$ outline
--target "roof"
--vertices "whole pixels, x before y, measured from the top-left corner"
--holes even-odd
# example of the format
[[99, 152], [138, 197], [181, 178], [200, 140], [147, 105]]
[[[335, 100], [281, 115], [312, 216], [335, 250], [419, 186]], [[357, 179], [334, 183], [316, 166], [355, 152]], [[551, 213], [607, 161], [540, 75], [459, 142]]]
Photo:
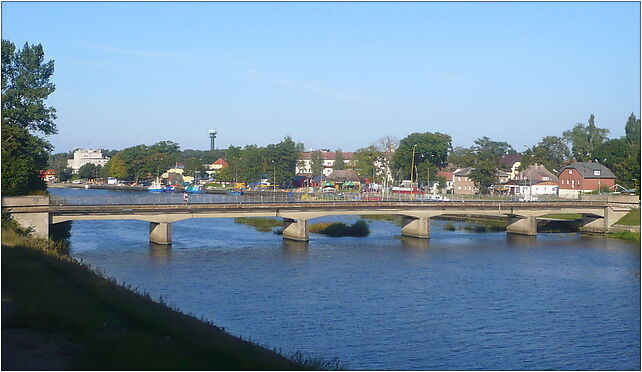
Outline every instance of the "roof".
[[539, 180], [543, 180], [544, 177], [548, 177], [550, 181], [556, 182], [558, 181], [558, 177], [547, 169], [541, 164], [534, 164], [527, 167], [519, 173], [518, 177], [521, 179]]
[[[615, 179], [616, 177], [610, 169], [599, 163], [595, 162], [576, 162], [569, 165], [562, 169], [562, 173], [566, 169], [575, 169], [585, 178], [611, 178]], [[595, 170], [599, 170], [600, 174], [595, 176], [594, 172]]]
[[346, 181], [359, 181], [359, 177], [355, 171], [351, 169], [346, 169], [348, 170], [335, 170], [326, 177], [326, 180], [333, 181], [343, 182]]
[[[321, 154], [321, 159], [324, 160], [334, 160], [336, 159], [336, 155], [334, 151], [319, 151]], [[305, 160], [309, 160], [311, 159], [311, 155], [313, 151], [311, 152], [301, 152], [299, 155], [299, 159]], [[353, 156], [353, 152], [342, 152], [344, 160], [351, 160]]]
[[453, 172], [453, 175], [460, 176], [468, 176], [471, 171], [475, 169], [471, 167], [465, 167], [467, 168], [459, 169]]
[[228, 166], [228, 164], [224, 158], [220, 158], [213, 162], [213, 164], [225, 166]]
[[442, 171], [438, 171], [437, 174], [439, 176], [445, 177], [447, 179], [452, 179], [453, 173], [454, 172]]
[[549, 181], [542, 181], [535, 184], [536, 185], [549, 185], [558, 186], [558, 184], [557, 182]]
[[500, 160], [501, 164], [510, 169], [516, 162], [521, 162], [522, 158], [522, 154], [506, 154]]

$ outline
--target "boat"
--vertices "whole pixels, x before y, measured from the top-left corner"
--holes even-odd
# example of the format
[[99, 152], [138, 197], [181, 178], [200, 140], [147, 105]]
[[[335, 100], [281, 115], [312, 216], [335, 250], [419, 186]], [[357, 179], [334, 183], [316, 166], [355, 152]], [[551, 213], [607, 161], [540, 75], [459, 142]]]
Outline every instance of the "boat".
[[205, 191], [201, 186], [197, 185], [190, 185], [192, 186], [188, 186], [185, 188], [185, 192], [190, 193], [205, 193]]
[[242, 190], [238, 189], [230, 189], [232, 190], [228, 190], [226, 194], [232, 196], [239, 196], [243, 194]]
[[167, 192], [175, 192], [177, 191], [176, 186], [172, 185], [167, 185], [166, 187], [165, 185], [164, 191]]
[[164, 190], [164, 188], [161, 183], [160, 180], [156, 179], [158, 180], [153, 181], [149, 187], [147, 188], [149, 192], [163, 192]]

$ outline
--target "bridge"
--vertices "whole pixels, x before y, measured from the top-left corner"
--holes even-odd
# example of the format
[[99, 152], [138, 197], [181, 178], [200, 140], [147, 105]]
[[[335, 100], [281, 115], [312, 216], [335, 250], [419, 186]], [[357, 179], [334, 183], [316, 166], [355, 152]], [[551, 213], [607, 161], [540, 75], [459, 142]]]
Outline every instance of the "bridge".
[[159, 244], [172, 244], [172, 222], [195, 218], [276, 217], [283, 219], [283, 239], [309, 241], [308, 220], [319, 217], [337, 215], [402, 215], [401, 235], [425, 239], [430, 238], [430, 218], [442, 215], [478, 215], [499, 216], [507, 218], [507, 234], [537, 235], [537, 221], [547, 215], [563, 213], [581, 214], [583, 231], [605, 232], [631, 209], [639, 207], [639, 200], [611, 201], [604, 200], [580, 201], [519, 202], [499, 200], [489, 201], [402, 201], [338, 201], [306, 202], [299, 200], [292, 202], [253, 202], [180, 204], [176, 203], [160, 204], [79, 204], [73, 205], [53, 204], [47, 196], [2, 197], [2, 209], [11, 213], [18, 222], [25, 226], [32, 226], [36, 235], [47, 236], [51, 224], [77, 220], [119, 220], [126, 219], [150, 222], [149, 240]]

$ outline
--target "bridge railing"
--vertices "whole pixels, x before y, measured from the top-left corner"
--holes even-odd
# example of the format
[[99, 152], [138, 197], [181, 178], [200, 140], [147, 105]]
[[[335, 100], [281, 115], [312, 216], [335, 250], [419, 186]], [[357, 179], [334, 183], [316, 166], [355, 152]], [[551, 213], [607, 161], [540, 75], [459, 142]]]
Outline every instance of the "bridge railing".
[[[312, 194], [288, 192], [277, 192], [270, 194], [225, 195], [219, 194], [188, 194], [187, 203], [182, 193], [148, 193], [143, 192], [118, 195], [107, 195], [75, 196], [71, 197], [51, 196], [50, 205], [68, 206], [79, 205], [139, 205], [143, 204], [150, 205], [205, 204], [273, 204], [296, 203], [359, 202], [370, 201], [375, 202], [379, 201], [388, 202], [428, 202], [433, 203], [441, 201], [482, 202], [494, 203], [511, 202], [527, 202], [527, 200], [520, 199], [513, 196], [485, 195], [454, 195], [450, 194], [443, 197], [435, 197], [423, 194], [390, 194], [349, 192], [343, 193], [316, 193]], [[538, 196], [537, 201], [562, 202], [576, 202], [579, 200], [569, 199], [561, 199], [554, 195]], [[588, 202], [604, 203], [603, 199]]]

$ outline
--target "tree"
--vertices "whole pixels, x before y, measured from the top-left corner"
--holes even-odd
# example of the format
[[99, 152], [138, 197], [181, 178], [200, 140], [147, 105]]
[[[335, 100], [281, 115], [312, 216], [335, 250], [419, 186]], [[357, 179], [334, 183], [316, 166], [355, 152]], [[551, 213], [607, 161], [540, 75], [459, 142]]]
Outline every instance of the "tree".
[[282, 141], [277, 144], [267, 145], [265, 158], [268, 160], [272, 173], [273, 183], [280, 185], [287, 185], [292, 181], [296, 173], [296, 167], [299, 153], [303, 151], [304, 147], [302, 143], [295, 143], [290, 136], [286, 136]]
[[41, 45], [30, 45], [26, 42], [21, 50], [16, 51], [15, 46], [12, 42], [2, 39], [2, 124], [16, 126], [31, 131], [41, 132], [46, 135], [58, 133], [54, 121], [56, 117], [56, 110], [52, 107], [46, 107], [45, 101], [55, 90], [55, 85], [49, 81], [54, 71], [54, 60], [44, 62], [44, 52]]
[[45, 184], [39, 176], [39, 171], [46, 168], [51, 147], [50, 143], [30, 132], [38, 132], [47, 135], [56, 133], [55, 117], [55, 108], [45, 106], [45, 101], [56, 88], [49, 80], [54, 71], [54, 61], [44, 62], [44, 52], [42, 46], [25, 44], [21, 50], [17, 50], [12, 42], [2, 39], [2, 119], [1, 123], [2, 139], [1, 157], [2, 161], [2, 183], [4, 195], [18, 195], [27, 194], [45, 189]]
[[311, 169], [313, 177], [320, 176], [322, 175], [323, 167], [322, 151], [313, 151], [310, 155], [311, 165]]
[[183, 171], [183, 176], [190, 176], [196, 178], [202, 177], [206, 174], [205, 169], [200, 160], [192, 157], [185, 160]]
[[562, 138], [555, 136], [546, 136], [533, 147], [524, 151], [520, 167], [523, 171], [528, 165], [537, 164], [542, 164], [550, 171], [554, 173], [560, 172], [563, 167], [569, 163], [570, 155], [570, 151]]
[[467, 163], [474, 168], [470, 173], [470, 178], [476, 185], [482, 193], [488, 193], [491, 186], [497, 182], [497, 171], [501, 165], [500, 161], [504, 155], [511, 153], [517, 153], [508, 142], [496, 141], [484, 136], [475, 140], [473, 146], [466, 151], [460, 150], [463, 162]]
[[96, 165], [89, 163], [83, 165], [79, 168], [78, 175], [81, 179], [91, 179], [96, 178], [97, 174], [97, 169]]
[[353, 161], [352, 167], [361, 178], [370, 178], [373, 182], [381, 180], [384, 173], [380, 167], [382, 155], [375, 145], [371, 145], [367, 147], [359, 149], [353, 153]]
[[458, 146], [453, 149], [450, 153], [448, 157], [448, 163], [451, 163], [461, 168], [470, 167], [474, 165], [476, 161], [475, 155], [472, 149]]
[[628, 119], [625, 125], [625, 135], [618, 139], [609, 139], [602, 143], [593, 153], [594, 159], [600, 162], [613, 171], [617, 178], [617, 182], [629, 188], [639, 188], [640, 172], [640, 120], [632, 114]]
[[592, 160], [594, 159], [594, 152], [607, 138], [609, 130], [604, 128], [598, 128], [594, 122], [595, 117], [592, 113], [589, 118], [589, 123], [586, 127], [581, 123], [577, 123], [572, 129], [563, 132], [563, 138], [567, 143], [571, 144], [572, 153], [575, 160], [582, 162]]
[[[404, 177], [409, 177], [411, 173], [411, 169], [413, 162], [416, 167], [417, 181], [426, 181], [430, 169], [432, 179], [435, 180], [435, 168], [445, 166], [447, 161], [448, 153], [451, 149], [451, 138], [448, 134], [425, 132], [427, 133], [413, 133], [401, 140], [393, 158], [392, 166], [396, 170]], [[413, 159], [413, 147], [414, 149], [414, 162]]]
[[343, 156], [343, 153], [341, 149], [337, 149], [335, 152], [335, 159], [333, 165], [333, 170], [341, 170], [345, 169], [345, 160]]
[[129, 176], [129, 171], [127, 166], [124, 160], [117, 154], [109, 160], [106, 167], [109, 171], [109, 175], [117, 179], [125, 179]]
[[42, 179], [39, 176], [39, 171], [46, 167], [51, 145], [47, 142], [38, 137], [31, 134], [25, 129], [17, 126], [3, 124], [2, 129], [2, 195], [22, 195], [41, 190], [45, 190], [46, 186]]
[[382, 162], [381, 167], [383, 169], [383, 173], [386, 174], [383, 181], [387, 182], [389, 176], [392, 177], [392, 173], [391, 171], [394, 154], [400, 142], [393, 136], [385, 136], [380, 138], [376, 141], [376, 145], [381, 154], [382, 154], [381, 161]]

